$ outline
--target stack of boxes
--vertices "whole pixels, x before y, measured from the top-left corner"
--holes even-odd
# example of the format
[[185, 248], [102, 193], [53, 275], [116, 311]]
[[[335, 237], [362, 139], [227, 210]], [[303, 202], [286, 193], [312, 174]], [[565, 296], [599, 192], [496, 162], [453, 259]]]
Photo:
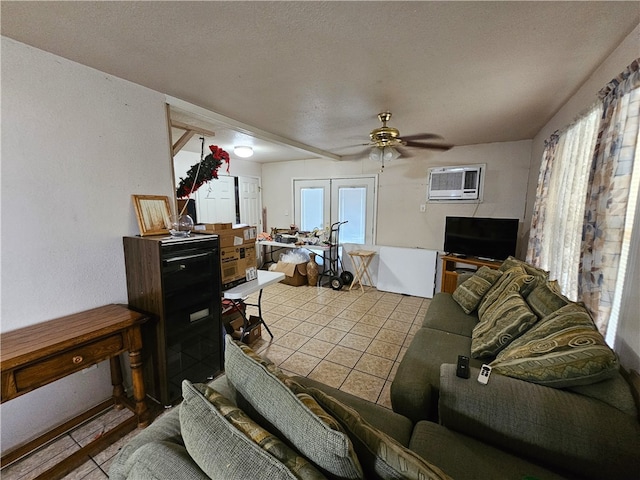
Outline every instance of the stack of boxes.
[[231, 223], [217, 223], [215, 224], [200, 224], [195, 226], [194, 232], [209, 234], [215, 234], [219, 235], [222, 290], [226, 290], [240, 284], [257, 278], [257, 262], [256, 249], [257, 227], [243, 227], [233, 228]]

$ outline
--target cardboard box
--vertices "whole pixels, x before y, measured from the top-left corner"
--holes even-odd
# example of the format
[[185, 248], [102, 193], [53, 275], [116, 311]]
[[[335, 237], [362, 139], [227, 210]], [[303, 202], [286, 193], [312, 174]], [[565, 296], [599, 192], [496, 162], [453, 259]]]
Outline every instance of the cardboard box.
[[247, 344], [251, 344], [260, 338], [261, 338], [261, 324], [258, 317], [254, 316], [249, 316], [249, 325], [246, 331], [244, 329], [244, 320], [241, 316], [235, 319], [230, 322], [230, 326], [232, 330], [231, 336], [235, 339]]
[[232, 224], [228, 223], [212, 224], [198, 224], [194, 226], [194, 233], [209, 234], [215, 234], [219, 236], [221, 247], [236, 246], [257, 242], [257, 227], [253, 226], [247, 226], [235, 228], [232, 228]]
[[235, 228], [229, 223], [216, 223], [212, 224], [199, 224], [194, 227], [195, 232], [207, 234], [215, 234], [219, 236], [222, 290], [226, 290], [240, 284], [257, 278], [257, 262], [256, 253], [257, 227], [247, 226]]
[[257, 278], [257, 265], [256, 248], [255, 244], [245, 244], [245, 245], [220, 248], [221, 281], [223, 291], [245, 282]]
[[214, 233], [219, 236], [220, 244], [221, 248], [225, 247], [238, 246], [255, 243], [257, 238], [257, 227], [240, 227], [236, 228], [215, 231]]
[[261, 323], [258, 317], [254, 316], [249, 316], [249, 327], [248, 332], [243, 339], [243, 342], [250, 344], [254, 343], [257, 340], [261, 338]]
[[281, 283], [293, 286], [307, 285], [306, 267], [306, 263], [302, 262], [297, 264], [283, 262], [279, 261], [275, 266], [274, 271], [285, 273], [285, 279]]
[[233, 225], [232, 223], [200, 223], [194, 226], [194, 231], [200, 231], [213, 232], [217, 231], [222, 230], [232, 229]]

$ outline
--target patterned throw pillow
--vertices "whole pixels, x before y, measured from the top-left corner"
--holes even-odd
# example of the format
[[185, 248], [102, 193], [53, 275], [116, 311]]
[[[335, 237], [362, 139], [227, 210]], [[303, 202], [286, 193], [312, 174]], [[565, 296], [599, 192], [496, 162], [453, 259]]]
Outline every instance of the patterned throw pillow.
[[579, 304], [570, 303], [549, 315], [503, 350], [492, 364], [494, 372], [551, 387], [561, 388], [594, 383], [615, 376], [619, 367], [616, 355], [606, 344], [586, 309]]
[[338, 419], [348, 433], [353, 442], [364, 469], [366, 478], [371, 479], [443, 480], [451, 478], [437, 467], [430, 464], [422, 458], [364, 420], [357, 411], [342, 403], [333, 397], [318, 389], [309, 387], [308, 390], [318, 402], [334, 416]]
[[499, 300], [501, 296], [511, 292], [519, 292], [525, 299], [538, 283], [537, 277], [528, 274], [522, 266], [516, 266], [502, 273], [502, 275], [483, 297], [478, 307], [478, 315], [480, 319], [483, 316], [486, 309]]
[[[269, 363], [254, 354], [249, 347], [234, 340], [227, 334], [225, 349], [225, 369], [227, 378], [235, 388], [237, 392], [250, 406], [255, 411], [256, 417], [248, 410], [252, 417], [260, 423], [266, 422], [265, 427], [284, 438], [318, 468], [342, 479], [362, 479], [362, 469], [349, 438], [343, 431], [332, 428], [340, 425], [334, 420], [330, 426], [317, 415], [280, 379], [270, 370], [277, 367], [268, 367]], [[332, 417], [324, 412], [323, 416]]]
[[502, 272], [485, 266], [482, 266], [468, 279], [457, 287], [453, 294], [453, 298], [461, 307], [466, 314], [472, 313], [478, 306], [482, 298], [496, 281], [501, 277]]
[[526, 300], [532, 311], [540, 318], [544, 318], [560, 308], [568, 304], [570, 301], [556, 291], [554, 284], [547, 282], [538, 285], [529, 295]]
[[193, 385], [186, 379], [183, 383], [183, 401], [180, 406], [180, 419], [182, 436], [189, 454], [202, 470], [211, 478], [260, 478], [317, 480], [326, 478], [309, 462], [276, 437], [256, 423], [224, 396], [206, 385]]
[[525, 332], [539, 319], [529, 308], [526, 302], [518, 292], [508, 292], [488, 307], [480, 318], [480, 322], [474, 327], [472, 334], [471, 351], [472, 357], [477, 358], [494, 357], [506, 346]]
[[520, 266], [525, 269], [528, 274], [533, 275], [540, 278], [545, 280], [548, 279], [549, 272], [539, 268], [535, 267], [524, 261], [518, 259], [510, 255], [502, 264], [499, 268], [500, 271], [506, 271], [516, 266]]

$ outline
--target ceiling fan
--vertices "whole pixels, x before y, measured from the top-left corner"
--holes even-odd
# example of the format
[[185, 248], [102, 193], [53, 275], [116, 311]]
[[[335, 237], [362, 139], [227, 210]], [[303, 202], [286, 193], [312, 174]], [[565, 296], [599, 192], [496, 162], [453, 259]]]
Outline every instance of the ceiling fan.
[[378, 114], [378, 118], [382, 124], [382, 127], [372, 130], [369, 135], [371, 140], [371, 145], [376, 147], [383, 148], [389, 146], [393, 147], [400, 146], [405, 146], [417, 148], [442, 150], [445, 151], [451, 149], [452, 145], [430, 142], [426, 143], [417, 140], [442, 139], [440, 135], [429, 133], [424, 133], [407, 136], [400, 138], [400, 132], [395, 128], [386, 125], [392, 115], [389, 111]]
[[378, 118], [382, 124], [382, 126], [371, 131], [369, 135], [371, 141], [367, 145], [371, 147], [369, 158], [382, 163], [382, 168], [384, 168], [384, 162], [396, 159], [401, 156], [408, 157], [412, 157], [404, 147], [445, 151], [451, 149], [453, 145], [430, 141], [426, 142], [423, 140], [441, 140], [444, 138], [439, 135], [430, 133], [424, 133], [401, 137], [398, 129], [386, 125], [392, 115], [389, 111], [378, 114]]

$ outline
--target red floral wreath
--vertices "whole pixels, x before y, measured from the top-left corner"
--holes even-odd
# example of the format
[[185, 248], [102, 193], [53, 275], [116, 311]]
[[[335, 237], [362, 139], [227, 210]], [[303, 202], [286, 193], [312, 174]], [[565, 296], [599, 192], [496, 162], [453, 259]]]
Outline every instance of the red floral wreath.
[[209, 145], [211, 152], [198, 163], [189, 168], [186, 179], [181, 177], [176, 193], [178, 198], [182, 198], [189, 197], [190, 194], [196, 191], [205, 183], [213, 179], [218, 179], [218, 170], [224, 161], [227, 165], [227, 173], [229, 173], [229, 163], [230, 161], [229, 154], [224, 150], [215, 145]]

